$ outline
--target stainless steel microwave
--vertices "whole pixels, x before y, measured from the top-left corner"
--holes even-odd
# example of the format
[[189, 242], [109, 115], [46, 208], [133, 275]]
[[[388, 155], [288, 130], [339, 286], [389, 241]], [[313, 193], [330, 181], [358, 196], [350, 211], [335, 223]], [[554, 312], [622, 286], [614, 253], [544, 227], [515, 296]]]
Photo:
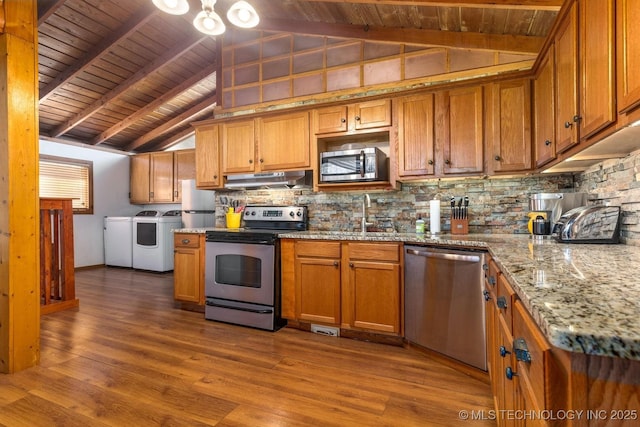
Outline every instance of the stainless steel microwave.
[[366, 148], [325, 152], [321, 153], [320, 178], [320, 182], [347, 182], [370, 181], [387, 180], [388, 174], [387, 156], [380, 149], [373, 147]]

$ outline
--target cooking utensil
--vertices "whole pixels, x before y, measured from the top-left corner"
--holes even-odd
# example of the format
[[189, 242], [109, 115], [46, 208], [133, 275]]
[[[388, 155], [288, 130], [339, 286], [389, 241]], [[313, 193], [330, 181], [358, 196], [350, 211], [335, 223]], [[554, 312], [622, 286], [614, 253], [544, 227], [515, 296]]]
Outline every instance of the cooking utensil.
[[463, 218], [466, 219], [468, 218], [468, 210], [469, 200], [468, 196], [465, 195], [464, 198], [464, 205], [463, 214]]
[[463, 198], [461, 197], [458, 201], [457, 210], [457, 214], [456, 218], [459, 219], [463, 218], [462, 217], [462, 208]]

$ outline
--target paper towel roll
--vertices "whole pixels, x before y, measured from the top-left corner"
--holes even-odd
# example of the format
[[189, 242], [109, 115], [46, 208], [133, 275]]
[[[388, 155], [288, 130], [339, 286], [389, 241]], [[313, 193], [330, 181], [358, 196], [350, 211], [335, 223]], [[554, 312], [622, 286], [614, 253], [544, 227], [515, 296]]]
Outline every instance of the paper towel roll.
[[440, 233], [440, 200], [433, 199], [435, 200], [430, 200], [430, 234]]

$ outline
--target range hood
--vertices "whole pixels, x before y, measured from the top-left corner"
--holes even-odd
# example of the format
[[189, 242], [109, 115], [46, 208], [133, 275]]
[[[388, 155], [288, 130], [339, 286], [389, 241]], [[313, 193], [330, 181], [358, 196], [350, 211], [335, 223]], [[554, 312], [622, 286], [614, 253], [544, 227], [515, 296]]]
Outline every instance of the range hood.
[[230, 189], [249, 189], [266, 188], [270, 189], [285, 188], [306, 188], [310, 187], [312, 183], [310, 171], [289, 171], [287, 172], [273, 172], [250, 174], [229, 175], [225, 184], [225, 188]]

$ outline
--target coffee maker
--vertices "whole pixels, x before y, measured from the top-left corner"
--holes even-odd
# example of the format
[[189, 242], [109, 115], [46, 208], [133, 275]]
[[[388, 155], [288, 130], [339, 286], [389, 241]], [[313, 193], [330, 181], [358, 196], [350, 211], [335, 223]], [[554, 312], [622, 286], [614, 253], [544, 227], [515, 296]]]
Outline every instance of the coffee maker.
[[529, 196], [528, 230], [530, 234], [539, 238], [550, 236], [557, 231], [556, 226], [562, 214], [572, 209], [586, 205], [587, 201], [587, 193], [536, 193]]

